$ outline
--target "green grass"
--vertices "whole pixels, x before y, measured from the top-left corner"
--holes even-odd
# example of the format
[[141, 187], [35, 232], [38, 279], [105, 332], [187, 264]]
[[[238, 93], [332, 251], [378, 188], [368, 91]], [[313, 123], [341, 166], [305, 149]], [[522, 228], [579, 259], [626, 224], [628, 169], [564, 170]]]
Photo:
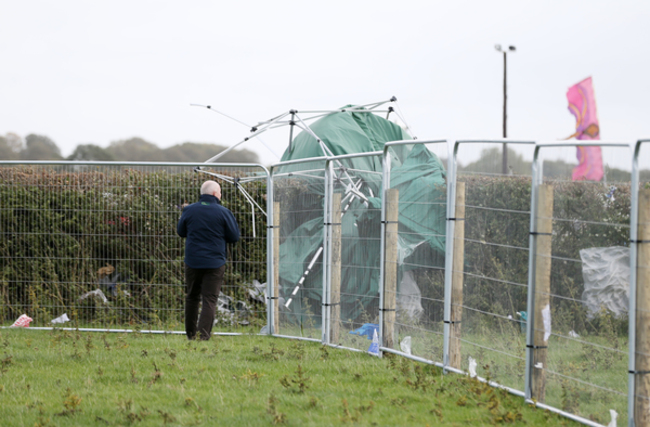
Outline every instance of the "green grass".
[[[550, 337], [548, 345], [545, 404], [605, 425], [611, 421], [610, 408], [618, 412], [618, 425], [627, 425], [628, 338], [611, 332], [600, 334], [584, 334], [578, 340], [568, 339], [555, 335]], [[461, 369], [468, 371], [468, 357], [477, 360], [477, 375], [487, 377], [504, 386], [523, 391], [525, 387], [525, 357], [526, 335], [521, 330], [518, 323], [508, 321], [496, 324], [476, 323], [462, 332], [461, 359]], [[415, 325], [401, 325], [393, 348], [399, 351], [401, 339], [411, 336], [412, 354], [436, 362], [442, 362], [443, 337], [441, 324]], [[366, 350], [370, 343], [366, 337], [349, 334], [351, 323], [343, 323], [338, 344], [346, 347]], [[302, 330], [283, 323], [280, 330], [288, 335], [320, 338], [320, 330], [306, 328]], [[568, 336], [568, 330], [563, 331], [557, 324], [558, 334]]]
[[525, 404], [523, 399], [455, 374], [443, 375], [440, 369], [398, 357], [375, 358], [366, 354], [324, 347], [316, 343], [251, 335], [214, 337], [209, 342], [188, 342], [183, 335], [85, 333], [55, 330], [2, 329], [0, 335], [0, 422], [3, 426], [150, 425], [340, 425], [491, 425], [505, 423], [512, 425], [574, 425], [572, 421]]
[[[611, 421], [610, 408], [618, 412], [618, 425], [626, 425], [627, 421], [628, 337], [611, 334], [585, 334], [577, 340], [554, 335], [549, 338], [548, 348], [545, 403], [573, 414], [607, 425]], [[489, 377], [500, 384], [520, 390], [524, 390], [525, 356], [526, 335], [520, 332], [518, 325], [511, 323], [508, 327], [498, 328], [485, 325], [463, 333], [461, 368], [467, 372], [469, 356], [477, 361], [477, 375]], [[414, 328], [403, 327], [400, 333], [400, 339], [405, 335], [412, 336], [412, 350], [414, 355], [437, 361], [442, 361], [442, 336]], [[559, 334], [566, 336], [569, 332], [558, 330]]]

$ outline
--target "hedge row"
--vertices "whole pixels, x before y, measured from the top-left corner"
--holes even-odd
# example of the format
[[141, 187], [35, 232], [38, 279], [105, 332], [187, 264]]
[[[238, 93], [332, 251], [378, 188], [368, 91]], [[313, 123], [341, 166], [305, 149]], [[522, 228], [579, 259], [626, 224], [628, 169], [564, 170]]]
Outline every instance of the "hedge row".
[[[114, 169], [71, 171], [54, 168], [17, 167], [0, 169], [0, 233], [0, 314], [6, 322], [25, 312], [42, 323], [67, 311], [87, 323], [125, 322], [166, 323], [179, 321], [183, 303], [183, 240], [176, 236], [175, 229], [182, 203], [196, 201], [199, 186], [206, 176], [189, 171]], [[482, 311], [507, 316], [526, 309], [531, 179], [515, 177], [463, 177], [467, 187], [465, 233], [465, 305], [478, 312]], [[589, 319], [580, 298], [584, 289], [579, 250], [590, 247], [626, 246], [629, 239], [630, 183], [612, 185], [587, 182], [555, 182], [551, 293], [561, 297], [552, 299], [554, 325], [579, 332], [598, 329], [598, 319]], [[225, 293], [239, 299], [246, 300], [246, 284], [266, 278], [266, 218], [258, 212], [255, 217], [256, 238], [253, 234], [250, 205], [230, 184], [224, 184], [224, 203], [238, 218], [243, 238], [238, 244], [232, 246]], [[442, 299], [442, 271], [424, 270], [416, 274], [423, 295], [426, 315], [432, 322], [442, 319], [442, 305], [427, 302]], [[323, 200], [308, 189], [288, 185], [276, 194], [284, 212], [317, 211]], [[266, 206], [265, 181], [244, 184], [260, 206]], [[120, 276], [115, 286], [100, 274], [100, 268], [112, 266]], [[82, 295], [99, 288], [109, 299], [110, 309], [96, 297], [79, 300]], [[295, 228], [295, 214], [283, 217], [282, 229]]]
[[[526, 311], [527, 287], [528, 275], [528, 248], [529, 244], [531, 183], [529, 178], [487, 178], [467, 177], [465, 248], [465, 271], [469, 273], [465, 278], [464, 304], [474, 309], [516, 318], [516, 312]], [[629, 241], [630, 205], [630, 183], [604, 185], [603, 183], [558, 181], [550, 183], [554, 190], [551, 278], [551, 306], [554, 329], [567, 333], [572, 330], [582, 333], [600, 331], [599, 318], [590, 319], [581, 301], [584, 288], [580, 250], [593, 247], [627, 246]], [[620, 332], [626, 333], [625, 319], [619, 319]]]
[[[176, 235], [176, 225], [184, 203], [197, 201], [200, 185], [208, 177], [188, 170], [182, 172], [162, 170], [149, 171], [121, 168], [99, 168], [74, 172], [58, 167], [16, 167], [0, 169], [0, 231], [3, 235], [0, 246], [0, 315], [6, 322], [26, 312], [38, 323], [46, 323], [65, 312], [81, 323], [101, 324], [112, 323], [179, 323], [184, 300], [183, 273], [184, 241]], [[230, 184], [223, 184], [224, 205], [232, 210], [239, 222], [243, 240], [230, 247], [230, 258], [238, 261], [229, 264], [224, 292], [242, 300], [245, 294], [244, 285], [255, 279], [265, 282], [266, 218], [257, 211], [255, 218], [256, 237], [252, 238], [251, 206]], [[265, 207], [264, 183], [255, 182], [244, 185], [260, 206]], [[81, 299], [86, 294], [99, 288], [108, 300], [107, 305], [98, 294]], [[234, 175], [232, 169], [223, 174]]]

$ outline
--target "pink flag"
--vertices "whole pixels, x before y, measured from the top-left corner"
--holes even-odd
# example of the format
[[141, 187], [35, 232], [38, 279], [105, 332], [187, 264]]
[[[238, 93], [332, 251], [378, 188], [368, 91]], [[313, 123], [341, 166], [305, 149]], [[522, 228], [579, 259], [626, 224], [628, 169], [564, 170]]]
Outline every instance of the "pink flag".
[[[592, 83], [591, 76], [569, 88], [567, 95], [569, 106], [569, 110], [576, 118], [576, 131], [572, 137], [574, 136], [579, 140], [600, 140], [599, 127], [595, 98]], [[573, 171], [572, 180], [587, 180], [600, 181], [603, 176], [603, 169], [601, 148], [597, 146], [579, 146], [577, 149], [577, 156], [579, 164]]]

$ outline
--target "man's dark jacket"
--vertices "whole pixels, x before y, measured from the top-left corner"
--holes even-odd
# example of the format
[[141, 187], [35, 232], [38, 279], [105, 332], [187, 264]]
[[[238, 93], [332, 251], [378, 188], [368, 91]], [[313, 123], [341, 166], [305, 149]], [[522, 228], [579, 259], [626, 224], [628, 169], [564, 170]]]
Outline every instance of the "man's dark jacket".
[[185, 264], [193, 269], [207, 269], [218, 268], [226, 264], [226, 243], [234, 243], [238, 241], [240, 235], [238, 225], [231, 211], [221, 205], [220, 201], [214, 196], [205, 194], [200, 196], [199, 201], [184, 208], [177, 226], [177, 232], [179, 236], [186, 237]]

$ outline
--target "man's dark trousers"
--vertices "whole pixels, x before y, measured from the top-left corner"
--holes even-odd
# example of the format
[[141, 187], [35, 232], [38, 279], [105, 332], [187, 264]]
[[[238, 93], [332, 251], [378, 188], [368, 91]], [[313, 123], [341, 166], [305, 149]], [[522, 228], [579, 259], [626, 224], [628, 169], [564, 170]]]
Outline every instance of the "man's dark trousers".
[[[213, 269], [195, 269], [185, 265], [185, 276], [187, 289], [185, 305], [185, 326], [187, 338], [191, 340], [195, 339], [197, 334], [197, 318], [198, 316], [198, 331], [201, 340], [207, 340], [211, 337], [211, 332], [215, 317], [216, 305], [224, 277], [225, 265], [219, 268]], [[202, 300], [202, 306], [200, 316], [199, 315], [199, 304]]]

